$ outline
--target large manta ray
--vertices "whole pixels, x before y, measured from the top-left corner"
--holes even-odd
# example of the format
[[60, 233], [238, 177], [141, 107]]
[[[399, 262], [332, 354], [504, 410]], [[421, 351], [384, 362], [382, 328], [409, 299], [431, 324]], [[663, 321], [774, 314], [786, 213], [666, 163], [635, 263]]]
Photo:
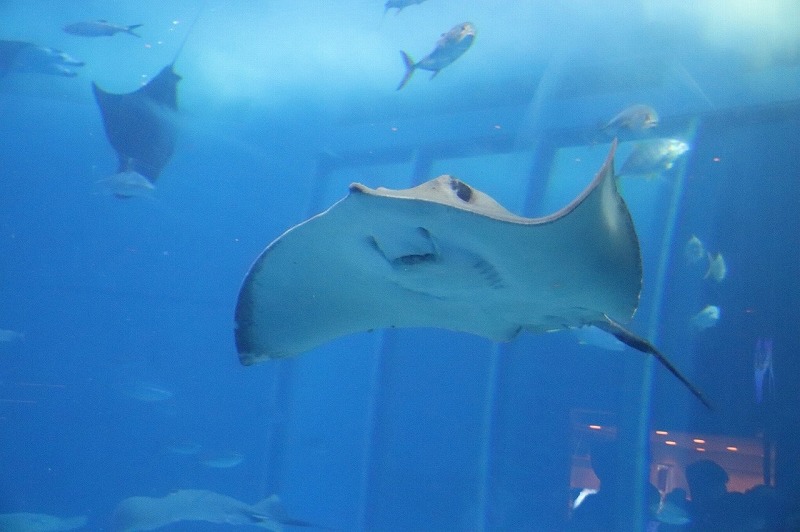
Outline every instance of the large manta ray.
[[487, 195], [450, 176], [442, 176], [407, 190], [374, 189], [352, 183], [349, 195], [324, 212], [292, 228], [268, 246], [251, 267], [241, 288], [235, 314], [235, 339], [241, 363], [246, 364], [299, 354], [346, 334], [388, 327], [435, 327], [471, 333], [497, 341], [508, 341], [524, 330], [537, 333], [593, 325], [609, 333], [631, 347], [654, 356], [708, 407], [706, 399], [655, 346], [624, 327], [637, 309], [642, 283], [641, 255], [631, 216], [617, 189], [613, 168], [615, 142], [602, 168], [583, 192], [559, 212], [540, 218], [525, 218], [512, 214]]
[[175, 115], [177, 108], [177, 85], [181, 77], [174, 72], [173, 63], [162, 69], [159, 73], [145, 85], [132, 93], [116, 94], [105, 92], [93, 82], [93, 91], [102, 115], [107, 138], [118, 155], [118, 175], [130, 176], [132, 172], [145, 177], [150, 184], [154, 183], [158, 176], [173, 154], [176, 136]]
[[278, 498], [274, 495], [255, 504], [250, 505], [228, 496], [206, 490], [180, 489], [160, 498], [136, 496], [125, 499], [119, 503], [112, 517], [112, 529], [120, 532], [152, 530], [173, 524], [191, 522], [206, 522], [227, 525], [256, 527], [278, 532], [286, 526], [321, 529], [318, 526], [288, 517]]

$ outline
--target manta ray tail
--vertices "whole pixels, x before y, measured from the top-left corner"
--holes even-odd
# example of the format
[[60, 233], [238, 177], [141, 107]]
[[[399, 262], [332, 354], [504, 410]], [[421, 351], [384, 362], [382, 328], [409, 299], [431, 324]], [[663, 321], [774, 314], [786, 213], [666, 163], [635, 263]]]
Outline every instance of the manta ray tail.
[[607, 316], [605, 320], [593, 324], [597, 327], [611, 334], [627, 345], [641, 352], [652, 355], [669, 371], [688, 388], [690, 392], [702, 402], [708, 409], [713, 409], [712, 405], [702, 392], [680, 372], [672, 362], [652, 344], [645, 339], [638, 336]]
[[401, 55], [403, 59], [406, 70], [405, 74], [403, 78], [398, 86], [396, 90], [400, 90], [404, 87], [411, 77], [413, 73], [416, 68], [416, 66], [412, 58], [405, 52], [401, 51]]
[[198, 9], [193, 20], [189, 25], [188, 29], [174, 55], [171, 65], [175, 66], [174, 65], [177, 61], [185, 45], [193, 31], [197, 23], [205, 9], [208, 3], [208, 0], [204, 0]]

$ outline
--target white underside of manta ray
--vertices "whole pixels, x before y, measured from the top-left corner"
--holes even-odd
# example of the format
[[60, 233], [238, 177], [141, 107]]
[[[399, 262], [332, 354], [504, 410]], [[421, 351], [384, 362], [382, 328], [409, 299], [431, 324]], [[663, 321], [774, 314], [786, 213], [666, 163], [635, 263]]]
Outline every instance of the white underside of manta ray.
[[383, 328], [404, 327], [434, 327], [470, 333], [498, 341], [509, 341], [523, 330], [539, 333], [592, 325], [612, 334], [631, 347], [652, 354], [708, 407], [707, 399], [652, 344], [623, 327], [636, 311], [642, 286], [641, 254], [631, 216], [617, 189], [613, 168], [615, 141], [603, 166], [589, 185], [571, 203], [552, 215], [534, 219], [516, 216], [487, 195], [450, 176], [441, 176], [411, 189], [394, 190], [351, 184], [349, 195], [324, 212], [286, 231], [266, 248], [252, 266], [243, 283], [236, 308], [236, 343], [241, 363], [247, 364], [304, 353], [343, 335]]

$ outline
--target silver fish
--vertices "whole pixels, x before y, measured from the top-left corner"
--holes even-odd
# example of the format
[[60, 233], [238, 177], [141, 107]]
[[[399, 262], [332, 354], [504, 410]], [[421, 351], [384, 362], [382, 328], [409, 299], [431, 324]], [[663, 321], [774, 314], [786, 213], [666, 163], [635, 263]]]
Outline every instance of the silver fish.
[[142, 37], [133, 31], [133, 30], [142, 26], [142, 24], [124, 25], [120, 25], [109, 22], [105, 20], [97, 20], [95, 21], [84, 21], [71, 24], [63, 27], [63, 31], [69, 34], [87, 37], [93, 37], [112, 36], [120, 32], [129, 34], [136, 37]]
[[659, 118], [657, 112], [650, 106], [643, 104], [636, 104], [628, 107], [623, 110], [601, 127], [602, 131], [625, 129], [633, 131], [637, 131], [651, 128], [657, 126]]
[[622, 166], [618, 175], [656, 175], [672, 168], [676, 160], [689, 149], [689, 145], [681, 140], [675, 139], [662, 138], [637, 144]]
[[132, 170], [127, 170], [97, 181], [96, 184], [100, 185], [106, 192], [118, 198], [124, 199], [135, 197], [150, 197], [155, 189], [155, 187], [152, 182], [142, 175]]
[[469, 21], [457, 25], [441, 36], [432, 52], [416, 63], [404, 50], [400, 52], [406, 68], [406, 72], [396, 90], [402, 89], [409, 80], [416, 69], [428, 70], [433, 72], [431, 79], [437, 75], [440, 70], [449, 65], [464, 53], [473, 43], [476, 32], [475, 28]]
[[571, 333], [575, 336], [578, 341], [579, 345], [591, 346], [610, 351], [623, 351], [625, 348], [625, 344], [615, 337], [600, 329], [594, 326], [588, 325], [586, 326], [570, 328]]
[[708, 279], [709, 278], [719, 282], [723, 281], [727, 274], [727, 269], [725, 261], [721, 253], [714, 255], [707, 253], [708, 263], [709, 263], [707, 271], [704, 278]]
[[159, 385], [150, 382], [140, 381], [131, 384], [122, 391], [127, 396], [138, 401], [149, 403], [153, 403], [167, 400], [174, 396], [173, 392]]
[[687, 242], [684, 249], [684, 255], [688, 263], [693, 264], [698, 262], [706, 256], [706, 252], [703, 243], [696, 235], [693, 235]]
[[707, 329], [716, 325], [721, 316], [721, 310], [718, 306], [712, 305], [707, 305], [692, 318], [692, 324], [697, 331], [701, 331]]
[[385, 4], [385, 13], [390, 9], [395, 8], [398, 10], [395, 14], [399, 13], [402, 9], [411, 5], [420, 4], [426, 0], [388, 0]]

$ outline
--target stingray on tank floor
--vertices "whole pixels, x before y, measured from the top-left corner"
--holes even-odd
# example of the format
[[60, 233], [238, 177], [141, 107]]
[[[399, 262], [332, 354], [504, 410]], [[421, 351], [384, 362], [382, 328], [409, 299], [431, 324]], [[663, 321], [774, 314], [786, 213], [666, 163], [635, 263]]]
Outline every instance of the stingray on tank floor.
[[615, 141], [602, 168], [582, 193], [559, 212], [540, 218], [526, 218], [510, 213], [489, 196], [452, 177], [442, 176], [407, 190], [394, 190], [351, 184], [349, 195], [321, 213], [287, 231], [264, 250], [250, 269], [241, 288], [235, 314], [235, 341], [243, 365], [300, 354], [341, 336], [380, 328], [407, 327], [435, 327], [475, 334], [496, 341], [508, 341], [524, 330], [537, 333], [594, 325], [635, 349], [652, 355], [708, 407], [706, 398], [659, 350], [624, 327], [638, 307], [642, 283], [641, 252], [630, 214], [616, 187], [613, 165]]

